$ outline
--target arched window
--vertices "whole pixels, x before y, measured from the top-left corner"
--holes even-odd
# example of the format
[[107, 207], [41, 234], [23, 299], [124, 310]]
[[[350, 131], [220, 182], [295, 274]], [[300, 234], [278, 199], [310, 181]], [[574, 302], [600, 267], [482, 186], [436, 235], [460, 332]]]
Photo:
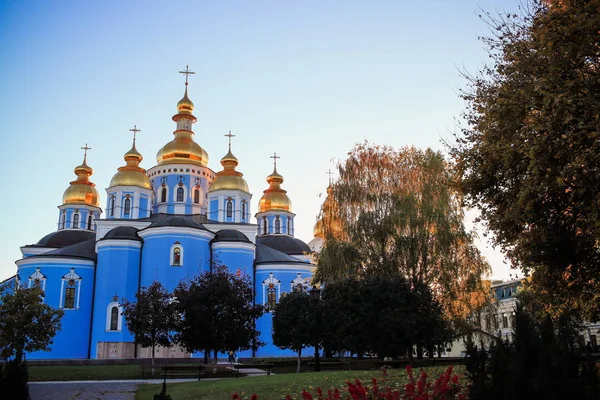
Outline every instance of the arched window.
[[269, 277], [262, 282], [263, 290], [263, 304], [267, 310], [272, 311], [275, 309], [280, 291], [281, 282], [275, 278], [273, 273], [269, 273]]
[[115, 202], [115, 195], [111, 196], [110, 212], [110, 216], [114, 216]]
[[244, 221], [245, 221], [246, 217], [246, 202], [247, 201], [243, 200], [241, 206], [241, 220]]
[[90, 230], [92, 230], [92, 213], [89, 213], [88, 216], [87, 224], [87, 228]]
[[267, 308], [270, 310], [274, 310], [276, 306], [277, 302], [277, 299], [276, 294], [277, 296], [276, 290], [274, 287], [270, 287], [267, 289], [268, 299]]
[[73, 217], [73, 225], [72, 227], [76, 229], [79, 227], [79, 213], [75, 213]]
[[291, 218], [287, 217], [287, 233], [291, 235], [292, 235], [292, 234]]
[[194, 192], [194, 202], [195, 204], [199, 204], [200, 202], [200, 191], [197, 189], [195, 189]]
[[267, 221], [266, 217], [263, 217], [263, 234], [267, 234]]
[[81, 284], [82, 280], [80, 276], [76, 274], [74, 268], [71, 268], [69, 273], [61, 278], [61, 296], [59, 302], [59, 308], [70, 309], [79, 309], [79, 301], [81, 288]]
[[131, 206], [131, 200], [130, 198], [126, 198], [124, 204], [124, 210], [123, 214], [125, 215], [129, 215], [130, 214]]
[[183, 187], [179, 187], [177, 190], [176, 195], [177, 193], [176, 201], [181, 202], [185, 201], [184, 200], [184, 189]]
[[161, 202], [163, 203], [167, 201], [167, 190], [166, 188], [162, 188], [161, 195]]
[[66, 212], [64, 211], [62, 212], [61, 223], [61, 229], [64, 229], [65, 228], [66, 220]]
[[117, 306], [113, 306], [111, 309], [110, 328], [111, 331], [115, 331], [118, 330], [118, 323], [119, 311]]
[[226, 206], [226, 216], [228, 217], [232, 217], [232, 201], [230, 200], [228, 200]]
[[170, 262], [171, 260], [170, 265], [173, 266], [182, 266], [183, 264], [183, 248], [179, 242], [178, 241], [171, 247]]
[[279, 216], [276, 216], [275, 223], [275, 232], [276, 234], [280, 234], [280, 221]]

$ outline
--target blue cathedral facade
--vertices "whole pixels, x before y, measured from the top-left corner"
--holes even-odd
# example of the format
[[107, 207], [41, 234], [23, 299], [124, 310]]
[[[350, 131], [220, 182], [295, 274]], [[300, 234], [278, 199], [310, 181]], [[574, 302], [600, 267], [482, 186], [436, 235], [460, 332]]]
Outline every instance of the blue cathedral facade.
[[[238, 160], [231, 151], [231, 135], [228, 153], [221, 160], [222, 170], [215, 172], [208, 167], [208, 153], [194, 141], [194, 106], [188, 95], [186, 82], [185, 94], [177, 105], [177, 114], [172, 118], [176, 125], [172, 140], [158, 151], [156, 165], [148, 170], [141, 168], [142, 155], [136, 150], [134, 129], [133, 146], [124, 155], [124, 165], [119, 167], [106, 190], [107, 203], [103, 213], [95, 184], [90, 181], [93, 170], [87, 163], [87, 144], [83, 163], [74, 169], [76, 176], [64, 193], [58, 216], [58, 229], [42, 238], [37, 243], [21, 247], [22, 258], [16, 262], [18, 273], [3, 284], [30, 287], [37, 284], [44, 290], [46, 304], [64, 311], [62, 328], [56, 335], [50, 351], [27, 354], [28, 359], [125, 358], [144, 357], [144, 349], [137, 348], [124, 322], [120, 299], [135, 299], [136, 292], [158, 281], [171, 292], [182, 279], [207, 271], [216, 263], [227, 266], [230, 272], [250, 276], [255, 290], [255, 303], [272, 310], [282, 294], [293, 290], [310, 288], [313, 267], [309, 245], [294, 237], [294, 217], [290, 200], [282, 187], [283, 179], [276, 167], [267, 178], [268, 188], [264, 191], [254, 218], [250, 207], [252, 195], [242, 173], [237, 170]], [[237, 353], [241, 357], [261, 357], [295, 355], [272, 345], [272, 314], [267, 312], [255, 322], [265, 345], [256, 350]], [[182, 349], [172, 348], [159, 353], [159, 357], [188, 357]]]

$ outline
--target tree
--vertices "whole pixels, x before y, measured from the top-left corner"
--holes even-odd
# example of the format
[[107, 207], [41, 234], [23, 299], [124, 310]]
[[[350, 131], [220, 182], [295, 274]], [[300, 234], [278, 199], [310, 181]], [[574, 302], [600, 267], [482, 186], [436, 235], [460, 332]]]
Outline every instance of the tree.
[[154, 374], [155, 354], [155, 349], [157, 345], [168, 346], [173, 342], [173, 332], [176, 326], [176, 317], [173, 296], [158, 282], [154, 282], [148, 287], [139, 291], [136, 295], [136, 302], [131, 302], [126, 299], [122, 299], [123, 313], [128, 330], [134, 335], [135, 343], [145, 347], [151, 347], [152, 351], [152, 371]]
[[55, 335], [61, 328], [61, 319], [64, 313], [62, 310], [57, 310], [44, 303], [44, 292], [38, 287], [30, 288], [15, 288], [15, 290], [4, 290], [0, 295], [0, 348], [4, 357], [15, 357], [16, 365], [20, 365], [25, 353], [37, 351], [49, 351]]
[[544, 297], [548, 311], [558, 314], [565, 310], [576, 308], [582, 310], [590, 320], [596, 320], [599, 314], [600, 292], [600, 253], [598, 243], [600, 235], [600, 210], [598, 203], [600, 180], [598, 161], [600, 154], [600, 52], [598, 29], [600, 22], [600, 0], [569, 0], [553, 1], [531, 0], [520, 15], [512, 14], [496, 16], [486, 15], [492, 34], [484, 39], [491, 58], [491, 65], [484, 67], [477, 76], [468, 76], [469, 86], [461, 95], [468, 105], [463, 117], [466, 122], [453, 144], [449, 144], [451, 155], [456, 161], [459, 184], [468, 205], [479, 208], [495, 242], [511, 259], [513, 266], [532, 273], [533, 283], [539, 289], [537, 294]]
[[299, 374], [302, 350], [314, 344], [315, 314], [315, 304], [312, 303], [308, 293], [303, 291], [294, 291], [281, 298], [275, 309], [272, 321], [273, 331], [272, 335], [274, 344], [280, 348], [293, 350], [298, 354], [297, 371]]
[[175, 290], [176, 302], [176, 309], [180, 317], [179, 325], [176, 336], [176, 341], [191, 351], [205, 351], [205, 362], [210, 352], [218, 353], [256, 348], [261, 344], [258, 338], [259, 334], [255, 327], [255, 321], [264, 311], [262, 307], [253, 304], [254, 292], [250, 279], [247, 275], [239, 276], [229, 273], [225, 266], [215, 266], [212, 271], [203, 273], [192, 279], [180, 283]]
[[482, 306], [486, 300], [481, 276], [489, 271], [489, 266], [473, 244], [473, 235], [464, 229], [461, 196], [451, 188], [452, 177], [450, 170], [441, 153], [409, 147], [398, 149], [365, 143], [356, 145], [349, 153], [347, 159], [338, 165], [339, 177], [333, 187], [336, 207], [331, 207], [337, 214], [333, 230], [324, 224], [326, 242], [318, 260], [316, 279], [327, 283], [347, 277], [376, 276], [400, 276], [406, 278], [411, 286], [423, 284], [428, 286], [448, 317], [463, 319], [475, 308]]

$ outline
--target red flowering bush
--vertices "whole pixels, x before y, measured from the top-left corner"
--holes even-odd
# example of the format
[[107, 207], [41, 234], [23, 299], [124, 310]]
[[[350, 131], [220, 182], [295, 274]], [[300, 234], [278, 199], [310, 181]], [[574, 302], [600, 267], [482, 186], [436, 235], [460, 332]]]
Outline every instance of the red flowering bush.
[[[427, 381], [427, 373], [422, 369], [418, 381], [414, 377], [412, 368], [410, 365], [406, 368], [409, 380], [402, 390], [394, 390], [387, 386], [382, 386], [381, 383], [385, 383], [387, 372], [384, 368], [383, 377], [380, 381], [373, 377], [370, 385], [365, 386], [358, 378], [354, 382], [346, 381], [347, 391], [342, 398], [342, 393], [338, 388], [330, 389], [325, 393], [322, 388], [317, 388], [315, 397], [305, 389], [301, 393], [301, 399], [304, 400], [466, 400], [466, 388], [462, 386], [459, 380], [459, 376], [453, 373], [453, 367], [449, 366], [433, 383]], [[293, 400], [289, 394], [284, 398], [287, 400]], [[231, 400], [239, 399], [235, 393]], [[254, 394], [252, 400], [258, 399]]]

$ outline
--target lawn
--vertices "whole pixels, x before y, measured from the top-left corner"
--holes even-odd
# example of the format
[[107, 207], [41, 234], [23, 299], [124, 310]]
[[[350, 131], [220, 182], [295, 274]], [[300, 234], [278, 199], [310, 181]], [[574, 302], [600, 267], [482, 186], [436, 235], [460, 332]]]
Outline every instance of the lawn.
[[[382, 378], [382, 372], [378, 370], [371, 371], [342, 371], [313, 373], [295, 373], [253, 377], [225, 379], [208, 381], [167, 384], [167, 393], [175, 400], [230, 400], [233, 393], [238, 393], [242, 399], [249, 399], [254, 392], [259, 395], [259, 400], [281, 400], [288, 393], [295, 399], [299, 399], [301, 391], [305, 389], [314, 394], [317, 387], [321, 387], [325, 391], [330, 388], [344, 389], [346, 380], [359, 379], [366, 384], [370, 384], [372, 376], [378, 379]], [[393, 389], [402, 387], [408, 380], [404, 369], [388, 370], [385, 386], [389, 385]], [[162, 385], [141, 385], [136, 396], [136, 400], [152, 400], [154, 395], [160, 391]], [[447, 367], [426, 367], [425, 369], [433, 382]], [[464, 375], [464, 367], [458, 366], [455, 371], [460, 375]]]

